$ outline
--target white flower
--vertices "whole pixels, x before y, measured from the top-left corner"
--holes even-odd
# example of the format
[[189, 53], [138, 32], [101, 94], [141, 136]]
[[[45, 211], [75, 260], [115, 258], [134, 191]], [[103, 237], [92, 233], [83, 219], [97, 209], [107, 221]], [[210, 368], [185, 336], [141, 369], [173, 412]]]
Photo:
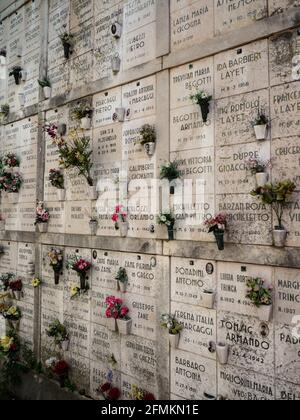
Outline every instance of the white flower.
[[208, 94], [204, 92], [203, 91], [202, 97], [203, 99], [207, 99], [208, 98]]
[[161, 220], [164, 224], [167, 220], [166, 216], [161, 216]]
[[221, 230], [225, 230], [225, 226], [221, 224], [218, 224], [218, 229]]
[[167, 221], [169, 222], [166, 222], [166, 226], [169, 226], [167, 227], [171, 226], [171, 222]]
[[58, 361], [57, 358], [53, 357], [49, 358], [48, 360], [46, 360], [45, 364], [47, 368], [50, 368], [54, 366], [57, 362]]

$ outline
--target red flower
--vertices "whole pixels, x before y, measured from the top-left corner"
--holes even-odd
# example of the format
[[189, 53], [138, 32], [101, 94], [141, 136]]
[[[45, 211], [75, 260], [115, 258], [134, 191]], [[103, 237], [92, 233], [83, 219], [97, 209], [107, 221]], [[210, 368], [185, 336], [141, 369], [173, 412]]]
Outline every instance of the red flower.
[[117, 388], [112, 388], [108, 393], [107, 398], [110, 400], [118, 400], [120, 398], [121, 394], [120, 390]]
[[102, 393], [105, 393], [109, 391], [110, 389], [111, 391], [111, 385], [110, 383], [106, 383], [102, 385], [100, 389]]
[[112, 219], [113, 222], [117, 223], [119, 219], [117, 214], [113, 214]]
[[148, 401], [152, 400], [156, 400], [155, 396], [151, 393], [146, 393], [144, 396], [144, 400], [150, 400]]
[[69, 371], [69, 366], [67, 362], [62, 360], [63, 361], [59, 361], [55, 366], [53, 370], [56, 375], [61, 376], [67, 375]]
[[17, 349], [18, 348], [16, 343], [12, 343], [14, 344], [11, 344], [10, 349], [10, 351], [16, 351]]

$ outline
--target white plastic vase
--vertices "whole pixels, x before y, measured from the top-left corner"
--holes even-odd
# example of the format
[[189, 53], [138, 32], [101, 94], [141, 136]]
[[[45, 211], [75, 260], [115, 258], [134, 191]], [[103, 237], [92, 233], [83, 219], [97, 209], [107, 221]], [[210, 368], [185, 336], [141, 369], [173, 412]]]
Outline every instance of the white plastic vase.
[[114, 74], [118, 73], [120, 71], [121, 65], [121, 60], [119, 56], [116, 56], [112, 58], [111, 63], [112, 70]]
[[264, 322], [270, 322], [272, 316], [273, 310], [273, 305], [261, 305], [258, 309], [257, 307], [258, 315], [259, 319]]
[[97, 234], [98, 226], [98, 222], [96, 221], [90, 221], [89, 223], [91, 234], [92, 236], [96, 236]]
[[267, 138], [268, 130], [268, 126], [266, 125], [258, 125], [254, 126], [254, 129], [257, 141], [258, 140], [265, 140]]
[[69, 340], [65, 340], [60, 343], [61, 345], [61, 349], [65, 352], [67, 352], [69, 349], [70, 342]]
[[268, 181], [268, 174], [264, 172], [260, 172], [262, 173], [256, 173], [256, 183], [258, 188], [266, 185]]
[[146, 152], [149, 157], [153, 156], [155, 152], [155, 148], [156, 144], [155, 142], [151, 142], [149, 143], [145, 143], [144, 146]]
[[273, 232], [274, 246], [278, 248], [284, 248], [286, 244], [287, 238], [287, 231], [284, 229], [274, 229]]
[[127, 289], [127, 283], [122, 282], [118, 281], [119, 291], [120, 289], [121, 293], [126, 293]]
[[52, 88], [47, 86], [43, 88], [43, 90], [44, 98], [47, 99], [51, 98], [52, 94]]
[[201, 293], [201, 298], [200, 305], [205, 308], [210, 309], [214, 308], [215, 294], [213, 291], [204, 291], [202, 292]]
[[118, 329], [120, 334], [125, 335], [130, 335], [131, 333], [132, 325], [132, 321], [131, 319], [127, 320], [118, 319], [117, 322]]
[[125, 118], [126, 112], [125, 108], [116, 108], [115, 111], [115, 113], [117, 117], [117, 121], [120, 122], [124, 122]]
[[178, 349], [180, 340], [180, 333], [176, 334], [169, 334], [169, 338], [170, 346], [172, 349]]
[[91, 128], [91, 118], [87, 117], [85, 117], [81, 119], [81, 128], [85, 130], [90, 130]]
[[121, 237], [123, 238], [127, 237], [129, 228], [129, 223], [127, 222], [119, 222], [119, 228]]
[[65, 201], [66, 191], [65, 189], [58, 189], [57, 192], [58, 201], [63, 202], [61, 201]]
[[228, 363], [229, 353], [229, 346], [225, 343], [218, 343], [216, 347], [217, 354], [218, 358], [220, 364], [225, 365]]

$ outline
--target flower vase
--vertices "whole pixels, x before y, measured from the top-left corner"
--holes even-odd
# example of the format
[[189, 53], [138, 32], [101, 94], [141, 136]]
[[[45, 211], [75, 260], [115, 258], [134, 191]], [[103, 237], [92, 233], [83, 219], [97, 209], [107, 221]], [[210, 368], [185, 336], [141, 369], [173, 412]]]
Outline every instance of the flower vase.
[[217, 354], [218, 358], [220, 364], [225, 365], [228, 363], [229, 351], [229, 346], [225, 343], [218, 343], [216, 347]]
[[270, 305], [261, 305], [258, 309], [258, 315], [259, 319], [263, 322], [270, 322], [272, 315], [273, 310], [273, 306], [272, 304]]
[[54, 271], [54, 275], [55, 285], [59, 285], [60, 275], [60, 271]]
[[121, 237], [123, 238], [127, 237], [128, 232], [129, 228], [129, 223], [127, 222], [119, 222], [119, 228]]
[[171, 226], [167, 226], [168, 232], [168, 239], [169, 241], [173, 241], [174, 239], [174, 224], [169, 225]]
[[180, 340], [180, 334], [169, 334], [169, 339], [170, 345], [172, 349], [178, 349]]
[[116, 56], [112, 58], [111, 63], [112, 70], [114, 74], [117, 74], [120, 70], [121, 64], [121, 60], [119, 56]]
[[255, 126], [254, 127], [255, 135], [257, 140], [265, 140], [267, 138], [268, 130], [268, 126], [266, 125], [257, 125]]
[[154, 155], [155, 151], [155, 146], [156, 146], [155, 142], [151, 142], [149, 143], [145, 143], [144, 146], [146, 152], [149, 157], [152, 157]]
[[48, 223], [38, 223], [38, 227], [39, 233], [47, 233], [48, 227]]
[[121, 293], [126, 293], [127, 289], [127, 283], [122, 282], [118, 281], [119, 291], [120, 289]]
[[66, 191], [65, 189], [58, 189], [57, 191], [58, 201], [60, 202], [65, 201]]
[[96, 236], [97, 234], [98, 226], [98, 222], [96, 221], [90, 221], [89, 224], [90, 229], [91, 233], [92, 236]]
[[86, 273], [80, 273], [80, 289], [82, 290], [86, 290]]
[[126, 112], [125, 108], [116, 108], [115, 112], [117, 119], [118, 122], [124, 122], [125, 118]]
[[47, 86], [43, 88], [43, 92], [45, 100], [49, 99], [50, 97], [51, 99], [52, 91], [51, 87]]
[[268, 180], [268, 174], [264, 172], [260, 172], [262, 173], [256, 173], [256, 180], [257, 188], [263, 187], [267, 184]]
[[130, 335], [131, 333], [132, 325], [132, 321], [130, 318], [129, 320], [117, 319], [117, 323], [118, 329], [120, 334], [125, 335]]
[[283, 228], [276, 227], [273, 232], [273, 234], [274, 246], [278, 248], [284, 248], [286, 244], [287, 238], [287, 231]]
[[22, 296], [22, 291], [13, 291], [13, 298], [18, 301], [20, 301]]
[[61, 349], [65, 352], [67, 352], [69, 349], [70, 342], [69, 340], [65, 340], [60, 343]]
[[71, 44], [66, 42], [64, 44], [63, 42], [64, 54], [65, 59], [67, 59], [67, 61], [70, 57], [71, 53]]
[[218, 249], [221, 251], [223, 251], [225, 247], [224, 240], [224, 232], [216, 230], [215, 229], [214, 234], [217, 243]]
[[200, 103], [200, 107], [202, 116], [203, 122], [206, 123], [208, 119], [208, 115], [210, 111], [210, 109], [209, 111], [210, 105], [208, 101], [204, 101]]
[[213, 309], [214, 305], [215, 298], [215, 294], [214, 292], [209, 290], [206, 290], [200, 293], [201, 297], [201, 300], [200, 305], [205, 308], [209, 309]]
[[81, 119], [81, 128], [84, 130], [90, 130], [91, 128], [91, 118], [87, 117], [85, 117]]
[[106, 326], [110, 331], [115, 332], [117, 331], [117, 324], [115, 318], [106, 318]]

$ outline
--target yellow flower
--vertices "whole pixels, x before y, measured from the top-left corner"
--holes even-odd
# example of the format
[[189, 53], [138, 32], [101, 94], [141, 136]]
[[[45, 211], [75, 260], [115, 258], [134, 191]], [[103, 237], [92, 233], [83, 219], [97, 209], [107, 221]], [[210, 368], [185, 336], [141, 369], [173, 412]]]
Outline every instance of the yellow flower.
[[71, 298], [73, 298], [79, 294], [80, 290], [81, 289], [77, 286], [72, 286], [71, 289]]
[[0, 346], [3, 350], [3, 351], [7, 352], [9, 351], [11, 346], [13, 343], [13, 338], [6, 336], [0, 338]]
[[36, 278], [33, 278], [32, 282], [31, 283], [34, 288], [37, 288], [41, 283], [40, 279]]

